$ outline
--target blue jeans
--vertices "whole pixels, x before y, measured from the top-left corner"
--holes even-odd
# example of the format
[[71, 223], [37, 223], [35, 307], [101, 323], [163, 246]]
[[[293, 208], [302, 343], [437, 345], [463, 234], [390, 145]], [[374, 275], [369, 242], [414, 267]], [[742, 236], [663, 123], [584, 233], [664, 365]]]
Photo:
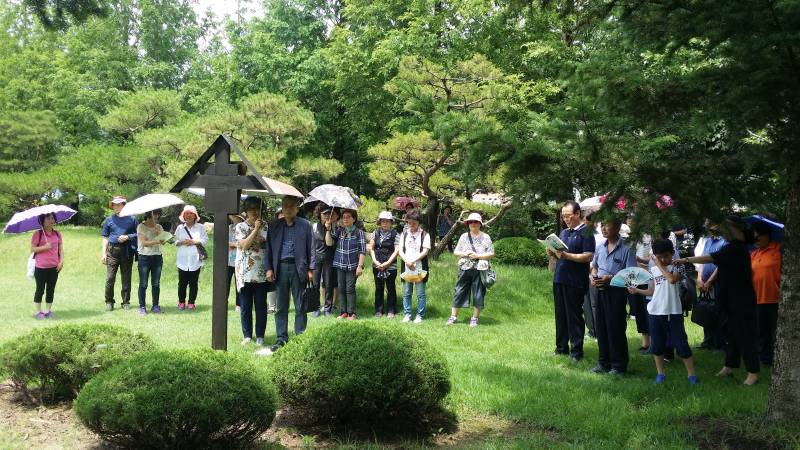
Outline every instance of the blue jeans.
[[426, 302], [426, 283], [424, 282], [414, 283], [404, 282], [403, 303], [404, 315], [411, 315], [412, 309], [411, 297], [414, 286], [416, 286], [417, 296], [417, 315], [424, 318]]
[[276, 284], [277, 290], [277, 301], [275, 317], [277, 341], [284, 343], [288, 341], [288, 317], [290, 293], [294, 300], [295, 312], [294, 330], [296, 335], [300, 335], [305, 331], [307, 322], [307, 315], [304, 308], [301, 295], [306, 285], [306, 279], [301, 280], [297, 272], [296, 265], [292, 263], [281, 262]]
[[138, 260], [139, 285], [138, 289], [139, 307], [146, 307], [146, 293], [148, 285], [148, 274], [150, 278], [152, 289], [152, 306], [159, 306], [160, 284], [160, 280], [163, 264], [163, 259], [162, 255], [139, 255]]
[[252, 313], [254, 305], [256, 314], [255, 326], [256, 338], [264, 338], [267, 321], [267, 315], [266, 296], [268, 283], [264, 282], [260, 283], [248, 283], [244, 284], [239, 293], [241, 323], [243, 336], [246, 338], [252, 338]]

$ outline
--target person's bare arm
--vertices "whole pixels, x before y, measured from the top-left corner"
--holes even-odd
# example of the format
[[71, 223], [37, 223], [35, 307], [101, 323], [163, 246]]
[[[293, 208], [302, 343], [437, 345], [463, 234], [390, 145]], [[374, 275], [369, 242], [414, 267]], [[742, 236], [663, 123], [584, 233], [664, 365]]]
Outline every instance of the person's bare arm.
[[575, 262], [578, 263], [587, 263], [592, 261], [594, 253], [592, 252], [576, 253], [560, 252], [556, 252], [555, 254], [557, 258]]
[[107, 237], [103, 237], [102, 242], [101, 257], [101, 261], [104, 265], [107, 261], [107, 251], [109, 242]]

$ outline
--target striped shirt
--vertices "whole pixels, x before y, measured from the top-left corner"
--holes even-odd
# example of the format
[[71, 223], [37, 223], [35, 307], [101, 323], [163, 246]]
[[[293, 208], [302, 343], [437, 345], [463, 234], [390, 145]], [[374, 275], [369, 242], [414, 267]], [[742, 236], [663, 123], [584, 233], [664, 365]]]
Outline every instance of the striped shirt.
[[352, 233], [347, 233], [343, 227], [335, 227], [331, 234], [331, 236], [335, 243], [335, 253], [333, 263], [333, 267], [340, 268], [349, 271], [354, 271], [358, 265], [359, 255], [366, 254], [366, 239], [363, 231], [356, 228]]

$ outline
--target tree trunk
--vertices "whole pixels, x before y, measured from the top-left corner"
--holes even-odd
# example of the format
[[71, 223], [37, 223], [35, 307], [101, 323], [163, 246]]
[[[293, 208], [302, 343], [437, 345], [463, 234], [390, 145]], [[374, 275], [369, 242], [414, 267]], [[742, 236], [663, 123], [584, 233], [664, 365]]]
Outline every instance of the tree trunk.
[[781, 302], [779, 308], [778, 325], [772, 381], [769, 390], [768, 415], [771, 420], [800, 420], [800, 344], [800, 283], [800, 180], [796, 179], [791, 183], [787, 197], [784, 250], [782, 263]]
[[[446, 246], [446, 244], [463, 226], [463, 216], [468, 211], [462, 211], [461, 215], [448, 232], [443, 239], [441, 239], [431, 252], [432, 258], [437, 259], [441, 254]], [[484, 228], [489, 227], [500, 220], [511, 207], [513, 203], [509, 200], [501, 206], [500, 210], [490, 219], [484, 223]]]
[[432, 195], [434, 196], [428, 195], [428, 201], [425, 210], [422, 214], [422, 228], [429, 234], [432, 248], [435, 244], [437, 233], [437, 221], [439, 210], [439, 201], [438, 196]]

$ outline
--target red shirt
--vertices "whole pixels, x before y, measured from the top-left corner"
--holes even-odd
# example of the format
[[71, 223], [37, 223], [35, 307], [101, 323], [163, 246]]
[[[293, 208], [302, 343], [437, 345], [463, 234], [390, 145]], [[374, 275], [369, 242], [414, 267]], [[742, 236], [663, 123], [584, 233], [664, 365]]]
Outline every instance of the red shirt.
[[753, 284], [756, 294], [758, 304], [771, 304], [778, 303], [780, 296], [781, 262], [781, 246], [776, 242], [772, 241], [769, 245], [763, 248], [756, 248], [751, 254], [751, 261]]

